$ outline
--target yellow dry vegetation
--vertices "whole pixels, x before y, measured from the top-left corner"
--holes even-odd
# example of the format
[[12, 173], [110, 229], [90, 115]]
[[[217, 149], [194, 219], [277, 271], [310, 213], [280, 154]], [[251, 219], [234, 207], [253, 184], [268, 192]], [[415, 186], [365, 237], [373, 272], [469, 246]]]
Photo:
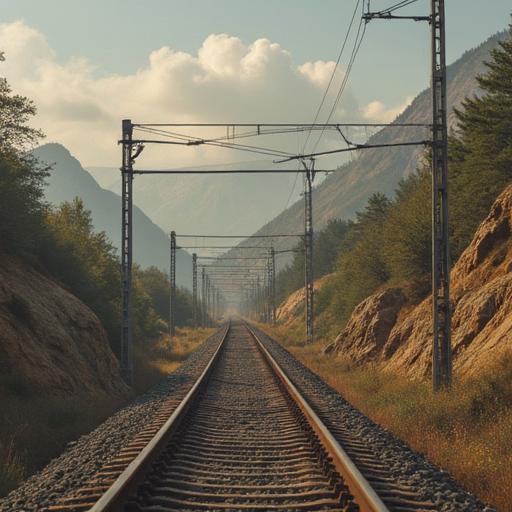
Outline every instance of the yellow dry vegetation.
[[377, 423], [389, 430], [406, 442], [416, 451], [424, 454], [429, 460], [450, 472], [461, 485], [487, 503], [491, 503], [500, 510], [512, 510], [512, 353], [507, 353], [499, 358], [494, 365], [477, 377], [465, 378], [457, 374], [452, 390], [433, 394], [428, 382], [413, 382], [402, 376], [382, 371], [375, 367], [359, 367], [335, 357], [322, 355], [323, 339], [308, 347], [298, 340], [303, 339], [303, 334], [298, 332], [298, 326], [290, 332], [282, 326], [272, 328], [261, 326], [265, 331], [278, 340], [304, 364], [319, 375], [350, 402]]
[[163, 378], [169, 373], [177, 369], [189, 355], [193, 352], [211, 335], [217, 330], [214, 328], [177, 328], [175, 337], [171, 341], [168, 335], [163, 335], [149, 347], [143, 348], [138, 346], [135, 353], [135, 360], [134, 387], [137, 393], [143, 392]]

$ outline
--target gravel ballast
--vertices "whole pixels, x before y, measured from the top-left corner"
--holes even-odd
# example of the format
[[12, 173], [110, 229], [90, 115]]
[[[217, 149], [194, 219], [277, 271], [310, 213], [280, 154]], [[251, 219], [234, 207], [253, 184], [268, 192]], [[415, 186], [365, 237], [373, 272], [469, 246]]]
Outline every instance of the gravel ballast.
[[[69, 444], [64, 453], [52, 461], [40, 472], [27, 479], [22, 485], [0, 501], [0, 511], [40, 511], [52, 504], [60, 497], [80, 488], [132, 438], [143, 429], [166, 400], [172, 399], [184, 385], [191, 385], [210, 359], [219, 343], [222, 333], [222, 329], [208, 339], [174, 372], [162, 382], [123, 408], [90, 433]], [[487, 506], [458, 485], [451, 475], [428, 461], [391, 433], [376, 424], [352, 406], [318, 376], [301, 363], [283, 347], [258, 328], [252, 327], [268, 350], [324, 421], [346, 431], [364, 441], [378, 460], [385, 464], [392, 479], [411, 487], [420, 494], [423, 500], [433, 502], [440, 512], [495, 512], [494, 508]]]
[[0, 501], [0, 512], [33, 512], [40, 511], [52, 504], [60, 497], [80, 488], [132, 438], [143, 429], [166, 400], [173, 398], [183, 386], [192, 385], [199, 374], [209, 361], [219, 343], [222, 333], [222, 329], [210, 337], [175, 371], [167, 376], [163, 381], [135, 399], [88, 434], [69, 444], [66, 450], [58, 457], [54, 459], [42, 470], [29, 478], [20, 486]]

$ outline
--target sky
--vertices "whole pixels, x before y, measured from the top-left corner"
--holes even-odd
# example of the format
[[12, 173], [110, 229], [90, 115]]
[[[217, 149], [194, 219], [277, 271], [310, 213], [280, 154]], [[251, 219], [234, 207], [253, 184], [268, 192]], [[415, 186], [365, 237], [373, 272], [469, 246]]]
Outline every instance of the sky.
[[[47, 134], [47, 140], [61, 142], [86, 165], [118, 165], [119, 153], [116, 143], [121, 118], [128, 117], [141, 122], [261, 122], [270, 121], [311, 122], [327, 85], [357, 0], [87, 0], [0, 0], [0, 49], [5, 51], [6, 61], [0, 64], [0, 75], [6, 76], [15, 90], [34, 99], [39, 111], [37, 122]], [[429, 82], [429, 30], [427, 24], [410, 21], [374, 21], [368, 25], [343, 98], [332, 120], [386, 122], [392, 120]], [[447, 60], [452, 63], [466, 50], [477, 45], [494, 33], [507, 27], [511, 6], [509, 0], [470, 1], [466, 0], [446, 0], [447, 22]], [[200, 151], [174, 151], [172, 158], [157, 151], [147, 164], [163, 166], [197, 165], [212, 157], [212, 164], [234, 159], [223, 150], [210, 150], [209, 154]], [[346, 70], [349, 52], [345, 51], [325, 104], [330, 107]], [[419, 0], [402, 13], [427, 14], [429, 7], [428, 0]], [[391, 5], [395, 1], [371, 0], [372, 11]], [[324, 122], [328, 108], [318, 119]]]

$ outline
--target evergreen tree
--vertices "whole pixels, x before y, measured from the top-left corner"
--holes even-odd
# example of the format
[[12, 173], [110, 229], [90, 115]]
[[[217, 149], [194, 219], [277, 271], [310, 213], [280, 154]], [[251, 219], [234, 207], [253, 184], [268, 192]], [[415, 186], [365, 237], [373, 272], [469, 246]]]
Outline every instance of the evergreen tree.
[[[35, 252], [42, 234], [43, 219], [47, 206], [43, 200], [45, 179], [48, 175], [48, 168], [40, 165], [36, 160], [27, 156], [25, 149], [37, 143], [43, 133], [30, 127], [28, 123], [36, 111], [32, 101], [22, 96], [13, 94], [6, 79], [0, 76], [0, 244], [0, 250], [30, 256]], [[0, 51], [0, 61], [4, 60]]]
[[494, 199], [512, 179], [512, 27], [507, 39], [501, 42], [491, 53], [492, 59], [486, 63], [487, 73], [477, 78], [482, 93], [464, 101], [461, 109], [456, 110], [458, 128], [450, 142], [450, 186], [454, 257], [457, 257], [469, 242], [477, 226], [486, 215]]

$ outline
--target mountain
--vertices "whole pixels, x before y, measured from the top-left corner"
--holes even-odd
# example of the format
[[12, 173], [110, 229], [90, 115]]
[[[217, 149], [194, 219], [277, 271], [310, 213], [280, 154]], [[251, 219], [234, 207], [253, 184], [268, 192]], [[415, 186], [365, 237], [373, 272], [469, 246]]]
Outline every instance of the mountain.
[[[376, 192], [382, 192], [391, 197], [399, 181], [414, 170], [423, 150], [421, 147], [395, 147], [361, 151], [356, 159], [342, 166], [314, 189], [313, 196], [313, 212], [315, 229], [321, 229], [331, 218], [349, 218], [363, 208], [369, 196]], [[504, 31], [491, 37], [478, 47], [467, 52], [459, 59], [448, 67], [448, 102], [450, 110], [449, 123], [454, 126], [453, 107], [459, 107], [464, 97], [479, 93], [475, 77], [484, 71], [484, 61], [488, 60], [490, 51], [506, 36]], [[259, 229], [256, 234], [299, 233], [303, 231], [303, 201], [297, 202]], [[395, 123], [431, 123], [431, 110], [430, 88], [420, 93], [406, 110], [396, 119]], [[408, 141], [423, 140], [430, 135], [420, 128], [384, 128], [368, 140], [373, 144], [381, 144]], [[276, 240], [275, 246], [280, 249], [288, 249], [297, 242], [294, 238]], [[247, 241], [240, 245], [250, 245]]]
[[[120, 250], [121, 228], [121, 200], [120, 196], [108, 190], [101, 188], [92, 176], [83, 168], [78, 160], [72, 156], [68, 150], [60, 144], [50, 143], [36, 148], [32, 153], [41, 161], [53, 165], [46, 189], [46, 198], [52, 205], [57, 205], [64, 201], [69, 201], [78, 196], [83, 199], [85, 205], [91, 212], [94, 226], [97, 231], [105, 231], [112, 243]], [[133, 230], [134, 240], [133, 245], [134, 261], [143, 267], [147, 267], [153, 265], [167, 272], [169, 267], [169, 240], [165, 232], [150, 220], [142, 210], [134, 205], [133, 214]], [[177, 284], [191, 288], [192, 263], [190, 255], [184, 251], [177, 250]]]
[[[255, 174], [208, 175], [188, 174], [184, 176], [166, 175], [136, 176], [134, 184], [134, 202], [156, 223], [166, 231], [174, 230], [178, 233], [204, 233], [228, 235], [250, 234], [261, 226], [262, 221], [269, 221], [282, 211], [295, 181], [295, 174], [265, 174], [263, 178]], [[87, 170], [104, 186], [110, 190], [117, 191], [121, 189], [119, 171], [112, 168], [100, 167], [91, 167]], [[179, 170], [218, 170], [231, 169], [258, 170], [268, 168], [276, 168], [276, 165], [265, 161], [251, 161], [232, 164], [184, 168]], [[293, 200], [298, 199], [298, 185]]]

